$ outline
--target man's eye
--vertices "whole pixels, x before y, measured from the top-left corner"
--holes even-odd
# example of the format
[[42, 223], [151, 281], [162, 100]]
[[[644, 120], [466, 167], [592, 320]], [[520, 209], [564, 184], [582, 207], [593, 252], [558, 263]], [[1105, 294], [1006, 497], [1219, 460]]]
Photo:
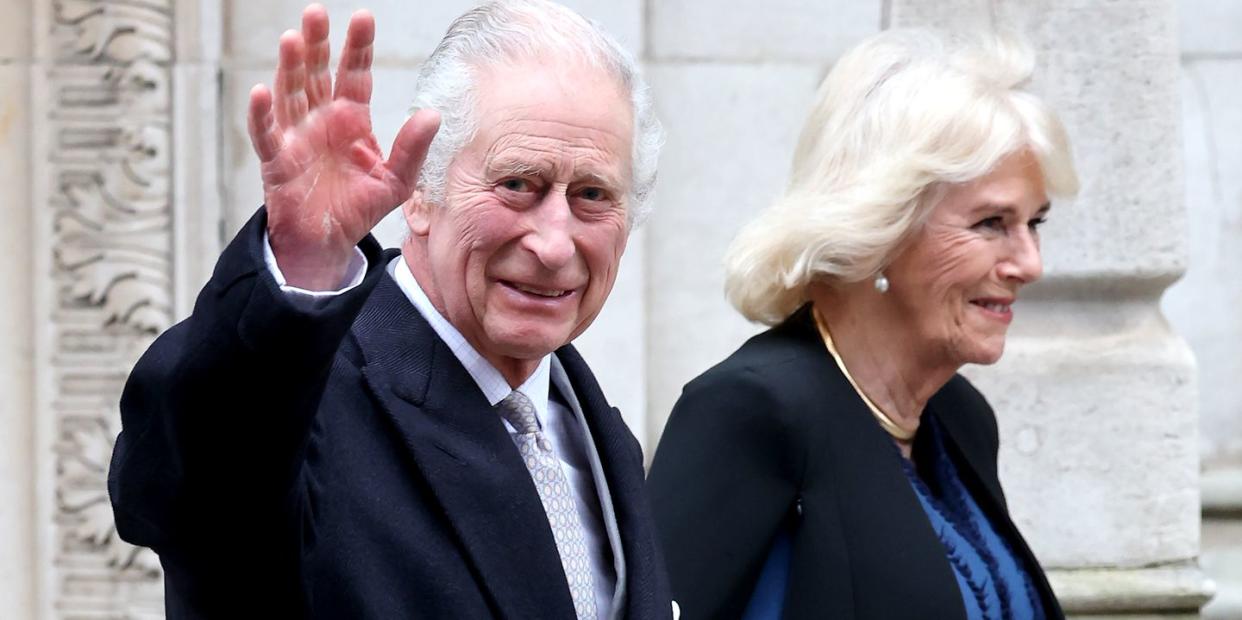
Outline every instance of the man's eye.
[[579, 192], [579, 196], [586, 200], [593, 201], [600, 201], [605, 200], [608, 198], [606, 191], [601, 188], [595, 187], [587, 187]]
[[511, 178], [503, 180], [500, 184], [500, 186], [507, 190], [515, 192], [526, 192], [533, 191], [533, 184], [528, 180], [520, 178]]

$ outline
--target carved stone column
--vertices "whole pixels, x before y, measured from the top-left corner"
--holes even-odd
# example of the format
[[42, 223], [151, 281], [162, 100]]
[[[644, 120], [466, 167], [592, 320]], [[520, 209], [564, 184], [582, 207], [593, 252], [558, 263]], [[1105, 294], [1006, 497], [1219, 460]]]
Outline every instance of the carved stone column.
[[[187, 309], [188, 294], [205, 276], [203, 253], [212, 258], [218, 249], [218, 228], [214, 195], [217, 76], [201, 43], [218, 39], [219, 30], [208, 17], [219, 13], [217, 3], [185, 0], [56, 0], [36, 3], [32, 30], [37, 61], [32, 71], [31, 205], [33, 214], [36, 419], [34, 460], [37, 465], [39, 617], [163, 617], [162, 579], [155, 555], [118, 539], [104, 486], [113, 440], [119, 429], [118, 397], [131, 366], [152, 339]], [[176, 65], [178, 53], [192, 56], [190, 66]]]
[[1045, 237], [1046, 279], [1024, 294], [1002, 363], [969, 372], [997, 408], [1002, 437], [1001, 470], [1016, 520], [1047, 568], [1067, 612], [1115, 617], [1195, 617], [1211, 591], [1195, 563], [1199, 550], [1197, 416], [1194, 362], [1183, 340], [1172, 332], [1160, 312], [1159, 297], [1186, 270], [1185, 215], [1182, 192], [1176, 29], [1173, 0], [1100, 3], [1070, 0], [891, 0], [888, 17], [891, 26], [997, 27], [1022, 31], [1039, 51], [1039, 67], [1034, 86], [1063, 114], [1073, 143], [1084, 190], [1073, 204], [1055, 204]]
[[119, 428], [117, 402], [129, 368], [151, 339], [173, 321], [172, 149], [172, 0], [137, 3], [65, 0], [40, 4], [34, 32], [40, 61], [35, 77], [34, 197], [37, 245], [36, 314], [41, 322], [36, 336], [37, 428], [36, 457], [39, 464], [41, 597], [44, 615], [58, 617], [103, 613], [132, 617], [161, 613], [162, 583], [155, 555], [118, 540], [105, 487], [112, 442]]

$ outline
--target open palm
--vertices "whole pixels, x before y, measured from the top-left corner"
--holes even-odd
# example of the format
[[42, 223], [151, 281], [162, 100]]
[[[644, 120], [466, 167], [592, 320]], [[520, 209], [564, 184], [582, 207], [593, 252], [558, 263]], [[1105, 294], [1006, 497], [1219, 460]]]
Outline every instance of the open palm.
[[371, 61], [373, 53], [374, 17], [362, 10], [351, 19], [334, 86], [328, 71], [329, 52], [327, 12], [319, 5], [310, 5], [303, 14], [302, 32], [290, 31], [282, 35], [274, 93], [260, 84], [251, 91], [248, 119], [251, 142], [260, 159], [271, 246], [288, 283], [317, 291], [338, 287], [352, 256], [353, 248], [384, 216], [412, 195], [421, 165], [438, 125], [438, 114], [424, 110], [408, 119], [397, 134], [389, 157], [386, 161], [372, 131], [369, 103], [372, 89]]

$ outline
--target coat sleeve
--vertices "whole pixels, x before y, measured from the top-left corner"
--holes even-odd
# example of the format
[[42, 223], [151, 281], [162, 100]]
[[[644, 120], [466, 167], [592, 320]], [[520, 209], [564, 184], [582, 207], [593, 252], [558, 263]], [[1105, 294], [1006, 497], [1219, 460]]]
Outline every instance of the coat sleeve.
[[157, 550], [170, 574], [180, 557], [211, 555], [223, 546], [233, 554], [250, 552], [246, 547], [280, 539], [300, 501], [297, 480], [316, 410], [338, 347], [383, 270], [380, 248], [371, 237], [360, 244], [369, 262], [364, 283], [336, 297], [313, 304], [294, 305], [282, 292], [264, 265], [262, 246], [267, 214], [261, 209], [224, 251], [209, 282], [199, 294], [192, 315], [160, 336], [138, 361], [127, 382], [120, 401], [122, 429], [114, 448], [107, 484], [119, 534], [124, 540]]
[[652, 464], [648, 482], [658, 529], [669, 570], [673, 595], [686, 619], [739, 617], [744, 611], [774, 539], [793, 512], [798, 493], [802, 457], [791, 439], [787, 412], [769, 381], [750, 369], [722, 370], [718, 368], [688, 384], [671, 414]]

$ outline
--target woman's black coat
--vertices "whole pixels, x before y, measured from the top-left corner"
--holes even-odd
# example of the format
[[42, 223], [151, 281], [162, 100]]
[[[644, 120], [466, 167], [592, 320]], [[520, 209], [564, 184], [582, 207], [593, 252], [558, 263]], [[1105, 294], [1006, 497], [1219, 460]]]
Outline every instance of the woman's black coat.
[[[965, 620], [961, 595], [944, 550], [903, 471], [896, 448], [828, 354], [806, 306], [785, 322], [749, 340], [737, 352], [687, 385], [668, 422], [649, 474], [649, 486], [675, 598], [685, 620], [737, 618], [743, 613], [771, 544], [781, 527], [792, 533], [792, 551], [784, 618]], [[959, 374], [928, 401], [923, 424], [933, 415], [944, 430], [946, 448], [958, 465], [964, 483], [1030, 571], [1048, 618], [1064, 617], [1041, 569], [1010, 519], [997, 475], [998, 434], [993, 412], [982, 396]], [[920, 433], [914, 445], [915, 460], [927, 448], [928, 433]]]

